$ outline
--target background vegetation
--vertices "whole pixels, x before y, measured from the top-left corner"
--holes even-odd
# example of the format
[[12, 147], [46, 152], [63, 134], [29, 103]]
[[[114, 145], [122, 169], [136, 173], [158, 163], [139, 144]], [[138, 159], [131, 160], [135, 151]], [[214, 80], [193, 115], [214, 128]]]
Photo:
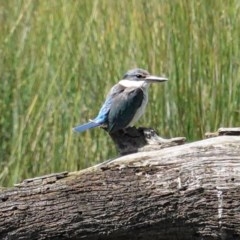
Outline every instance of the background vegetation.
[[85, 122], [96, 115], [110, 87], [119, 80], [128, 69], [138, 66], [147, 69], [152, 73], [168, 76], [170, 80], [165, 84], [152, 86], [150, 90], [150, 102], [145, 115], [137, 125], [156, 127], [162, 137], [186, 136], [189, 141], [200, 139], [206, 131], [215, 130], [222, 126], [240, 126], [240, 0], [173, 0], [169, 1], [161, 0], [42, 0], [0, 0], [0, 137], [0, 185], [11, 185], [25, 178], [66, 170], [73, 171], [98, 163], [116, 155], [113, 145], [104, 131], [97, 129], [80, 134], [74, 134], [71, 130], [76, 124]]

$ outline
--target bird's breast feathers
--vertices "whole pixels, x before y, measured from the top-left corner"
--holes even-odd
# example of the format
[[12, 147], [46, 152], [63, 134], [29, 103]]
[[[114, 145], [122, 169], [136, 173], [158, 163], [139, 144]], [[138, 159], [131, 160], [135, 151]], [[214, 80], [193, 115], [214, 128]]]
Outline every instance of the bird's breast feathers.
[[131, 127], [132, 126], [136, 123], [134, 122], [137, 122], [143, 114], [144, 114], [145, 110], [148, 100], [148, 93], [146, 88], [142, 89], [143, 91], [143, 98], [141, 106], [138, 108], [133, 118], [128, 125], [129, 126]]

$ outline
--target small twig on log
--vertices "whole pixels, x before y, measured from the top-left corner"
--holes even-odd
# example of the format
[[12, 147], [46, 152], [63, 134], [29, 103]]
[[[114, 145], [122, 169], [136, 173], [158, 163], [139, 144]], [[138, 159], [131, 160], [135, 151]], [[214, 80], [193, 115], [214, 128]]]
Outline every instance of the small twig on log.
[[209, 132], [205, 133], [205, 137], [208, 138], [210, 138], [220, 136], [226, 135], [233, 136], [240, 136], [240, 128], [236, 128], [238, 127], [234, 128], [219, 128], [217, 132]]

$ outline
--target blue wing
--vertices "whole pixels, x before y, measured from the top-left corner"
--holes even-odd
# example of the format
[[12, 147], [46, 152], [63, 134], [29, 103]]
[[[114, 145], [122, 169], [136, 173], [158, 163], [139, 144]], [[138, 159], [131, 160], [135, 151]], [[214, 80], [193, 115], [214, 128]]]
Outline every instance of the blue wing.
[[98, 116], [93, 120], [85, 124], [77, 126], [73, 128], [73, 131], [80, 132], [103, 125], [107, 126], [108, 124], [108, 114], [109, 112], [114, 98], [124, 90], [124, 87], [118, 84], [114, 86], [113, 86], [108, 95], [105, 102], [99, 112]]
[[114, 85], [108, 94], [106, 100], [100, 110], [97, 117], [92, 121], [103, 124], [107, 124], [108, 122], [108, 115], [111, 108], [113, 102], [116, 97], [125, 90], [125, 89], [126, 88], [119, 84], [115, 84], [117, 85]]

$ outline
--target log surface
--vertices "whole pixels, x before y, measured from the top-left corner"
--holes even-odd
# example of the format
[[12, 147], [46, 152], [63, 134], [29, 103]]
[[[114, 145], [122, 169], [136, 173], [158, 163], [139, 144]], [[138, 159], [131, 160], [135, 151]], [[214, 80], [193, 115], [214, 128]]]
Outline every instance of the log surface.
[[13, 239], [131, 239], [169, 239], [173, 240], [178, 239], [240, 239], [240, 136], [221, 136], [197, 142], [155, 151], [131, 154], [78, 172], [54, 174], [26, 180], [12, 188], [0, 191], [0, 239], [6, 240]]

